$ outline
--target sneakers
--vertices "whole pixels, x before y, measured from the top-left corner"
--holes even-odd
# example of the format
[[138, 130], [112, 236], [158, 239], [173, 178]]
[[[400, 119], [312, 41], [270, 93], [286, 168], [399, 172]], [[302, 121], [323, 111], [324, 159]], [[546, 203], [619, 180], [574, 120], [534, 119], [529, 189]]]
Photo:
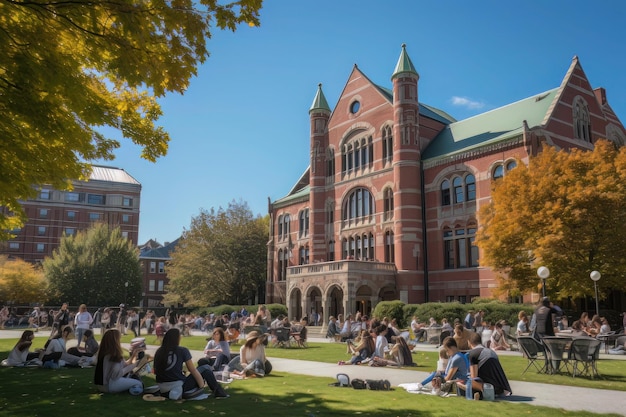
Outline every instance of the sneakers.
[[420, 383], [418, 383], [417, 386], [417, 388], [419, 391], [423, 390], [424, 386]]
[[226, 394], [222, 395], [217, 395], [214, 397], [218, 400], [226, 399], [230, 397], [230, 395], [229, 394]]
[[345, 365], [346, 362], [342, 360], [338, 362], [337, 365]]

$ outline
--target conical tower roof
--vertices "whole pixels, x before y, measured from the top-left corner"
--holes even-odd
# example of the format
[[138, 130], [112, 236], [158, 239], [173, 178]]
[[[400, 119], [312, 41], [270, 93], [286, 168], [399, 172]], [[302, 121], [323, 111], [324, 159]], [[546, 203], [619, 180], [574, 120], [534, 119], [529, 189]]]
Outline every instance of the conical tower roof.
[[398, 61], [393, 74], [391, 78], [392, 80], [398, 76], [403, 73], [412, 73], [420, 77], [416, 70], [411, 60], [406, 51], [406, 44], [402, 44], [402, 50]]
[[308, 113], [312, 113], [314, 111], [324, 110], [330, 113], [331, 111], [322, 90], [322, 83], [318, 84], [318, 89], [312, 104]]

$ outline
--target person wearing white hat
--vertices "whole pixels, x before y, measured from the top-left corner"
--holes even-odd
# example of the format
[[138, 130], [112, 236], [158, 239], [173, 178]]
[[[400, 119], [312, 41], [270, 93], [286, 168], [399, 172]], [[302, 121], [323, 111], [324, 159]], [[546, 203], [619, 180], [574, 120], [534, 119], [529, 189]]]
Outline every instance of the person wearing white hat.
[[256, 331], [252, 331], [247, 334], [245, 343], [240, 350], [240, 355], [234, 358], [228, 365], [228, 369], [232, 371], [231, 376], [240, 378], [257, 376], [261, 377], [265, 376], [265, 367], [266, 357], [264, 344], [266, 336]]

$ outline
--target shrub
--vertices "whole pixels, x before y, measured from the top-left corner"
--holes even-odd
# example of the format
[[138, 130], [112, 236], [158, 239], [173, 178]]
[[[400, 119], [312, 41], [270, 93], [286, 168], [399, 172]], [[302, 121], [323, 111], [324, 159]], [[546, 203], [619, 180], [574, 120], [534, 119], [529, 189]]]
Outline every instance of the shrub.
[[403, 310], [404, 304], [402, 301], [396, 300], [394, 301], [383, 301], [378, 303], [375, 308], [373, 312], [373, 316], [381, 320], [385, 317], [389, 318], [389, 320], [395, 318], [397, 322], [399, 327], [403, 327], [407, 324], [405, 319]]

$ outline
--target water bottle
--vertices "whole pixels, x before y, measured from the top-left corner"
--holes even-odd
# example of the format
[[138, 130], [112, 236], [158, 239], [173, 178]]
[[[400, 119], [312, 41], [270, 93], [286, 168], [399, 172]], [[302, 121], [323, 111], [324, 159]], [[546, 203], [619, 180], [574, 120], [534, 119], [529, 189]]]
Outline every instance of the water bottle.
[[471, 377], [468, 376], [468, 377], [466, 381], [466, 399], [471, 400], [473, 400], [472, 384], [472, 380]]

